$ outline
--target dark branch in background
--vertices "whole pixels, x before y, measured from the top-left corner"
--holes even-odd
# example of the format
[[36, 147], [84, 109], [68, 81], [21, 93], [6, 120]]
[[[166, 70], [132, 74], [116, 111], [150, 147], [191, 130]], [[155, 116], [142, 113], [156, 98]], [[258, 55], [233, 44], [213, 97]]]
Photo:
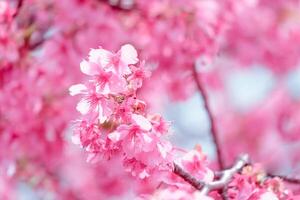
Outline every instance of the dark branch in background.
[[121, 8], [122, 9], [129, 10], [133, 8], [134, 6], [135, 0], [108, 0], [111, 6], [116, 6]]
[[108, 3], [112, 8], [119, 10], [125, 11], [129, 11], [133, 9], [134, 9], [135, 5], [135, 0], [97, 0], [101, 2], [104, 2]]
[[211, 191], [218, 190], [226, 187], [227, 185], [232, 179], [235, 174], [241, 171], [243, 167], [250, 163], [249, 156], [246, 154], [240, 156], [232, 167], [223, 171], [219, 172], [220, 178], [217, 180], [210, 182], [206, 183], [198, 180], [190, 174], [182, 169], [181, 167], [174, 163], [174, 173], [181, 177], [184, 180], [198, 190], [202, 192], [201, 193], [206, 195], [207, 194]]
[[41, 39], [32, 44], [29, 45], [29, 49], [32, 50], [34, 50], [40, 47], [46, 40], [45, 38], [41, 38]]
[[18, 0], [18, 3], [16, 7], [16, 10], [12, 17], [14, 18], [17, 17], [20, 11], [24, 1], [22, 0]]
[[202, 95], [205, 109], [207, 112], [209, 118], [210, 124], [210, 130], [214, 144], [216, 149], [217, 159], [219, 167], [221, 170], [224, 169], [224, 165], [219, 139], [217, 133], [215, 122], [210, 108], [208, 102], [208, 96], [205, 90], [199, 77], [198, 76], [197, 68], [196, 67], [196, 63], [193, 67], [193, 77], [196, 84], [197, 88], [201, 95]]
[[[204, 106], [206, 110], [207, 111], [211, 126], [211, 133], [212, 137], [216, 150], [218, 163], [221, 170], [224, 169], [224, 161], [222, 157], [222, 154], [220, 145], [217, 133], [214, 119], [212, 113], [208, 104], [208, 97], [206, 92], [198, 75], [196, 63], [193, 68], [193, 77], [194, 79], [198, 90], [201, 94], [203, 98], [204, 104]], [[294, 184], [300, 184], [300, 178], [296, 178], [288, 176], [283, 175], [279, 175], [268, 173], [268, 176], [271, 177], [278, 177], [282, 179], [283, 181]], [[213, 187], [215, 186], [210, 186]]]
[[280, 175], [268, 173], [267, 175], [272, 178], [278, 177], [279, 178], [286, 182], [294, 184], [300, 184], [300, 178], [290, 177], [291, 176]]

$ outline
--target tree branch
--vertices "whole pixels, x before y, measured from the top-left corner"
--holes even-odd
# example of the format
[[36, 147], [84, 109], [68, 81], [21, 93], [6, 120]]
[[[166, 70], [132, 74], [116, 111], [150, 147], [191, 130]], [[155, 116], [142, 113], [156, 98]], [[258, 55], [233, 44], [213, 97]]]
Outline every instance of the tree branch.
[[204, 103], [204, 106], [207, 112], [210, 122], [210, 130], [214, 144], [216, 149], [217, 159], [219, 167], [221, 170], [224, 169], [224, 165], [219, 139], [217, 133], [215, 122], [210, 108], [208, 102], [208, 96], [202, 84], [200, 79], [199, 79], [196, 67], [196, 63], [193, 67], [193, 77], [196, 84], [198, 90], [201, 95], [202, 95]]
[[300, 184], [300, 178], [297, 178], [284, 175], [279, 175], [268, 173], [267, 175], [272, 178], [277, 177], [281, 179], [286, 182], [294, 184]]
[[101, 2], [106, 2], [113, 8], [119, 10], [125, 11], [129, 11], [133, 9], [134, 9], [135, 5], [135, 0], [97, 0]]
[[[208, 104], [208, 96], [206, 92], [198, 75], [196, 65], [194, 65], [193, 70], [193, 76], [198, 90], [201, 94], [203, 98], [204, 104], [204, 106], [208, 114], [209, 119], [211, 124], [211, 128], [210, 129], [214, 144], [215, 144], [216, 152], [217, 156], [218, 164], [221, 170], [224, 168], [224, 162], [222, 158], [222, 154], [220, 144], [217, 133], [214, 119], [212, 113]], [[279, 175], [268, 173], [269, 178], [270, 177], [278, 177], [282, 179], [283, 181], [294, 184], [300, 184], [300, 178], [297, 178], [289, 176], [283, 175]], [[217, 187], [219, 183], [215, 182], [210, 186], [206, 185], [206, 187], [211, 187], [209, 188]], [[206, 190], [204, 186], [203, 190]], [[219, 172], [222, 173], [222, 172], [223, 171]]]
[[179, 176], [185, 181], [191, 185], [196, 189], [200, 191], [201, 191], [202, 194], [206, 194], [210, 192], [211, 191], [221, 189], [227, 186], [227, 184], [231, 181], [233, 176], [237, 173], [246, 165], [250, 163], [249, 155], [245, 154], [240, 156], [232, 167], [221, 172], [218, 173], [220, 173], [220, 177], [218, 180], [207, 183], [198, 180], [175, 163], [174, 164], [174, 173]]
[[203, 194], [207, 194], [211, 191], [225, 188], [230, 181], [231, 181], [233, 176], [237, 173], [241, 171], [244, 166], [250, 163], [250, 160], [248, 155], [246, 154], [240, 156], [232, 167], [223, 171], [220, 179], [209, 183], [206, 183], [202, 189], [201, 188], [201, 193]]
[[178, 165], [175, 162], [174, 165], [174, 173], [181, 177], [182, 179], [194, 187], [195, 189], [200, 190], [202, 189], [205, 184], [204, 182], [200, 181], [199, 181], [194, 177], [190, 174], [188, 173]]

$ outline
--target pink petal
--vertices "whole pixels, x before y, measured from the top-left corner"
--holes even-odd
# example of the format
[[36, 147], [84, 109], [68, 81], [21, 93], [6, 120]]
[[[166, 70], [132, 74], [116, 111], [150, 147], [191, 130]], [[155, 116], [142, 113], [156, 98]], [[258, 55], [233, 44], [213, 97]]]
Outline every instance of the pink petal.
[[166, 158], [167, 154], [167, 150], [160, 144], [157, 144], [158, 149], [160, 153], [163, 158]]
[[72, 85], [69, 89], [69, 92], [71, 96], [72, 96], [84, 93], [87, 89], [87, 87], [83, 84], [74, 84], [76, 85]]
[[84, 115], [88, 113], [90, 109], [90, 105], [88, 101], [84, 100], [82, 100], [77, 104], [76, 109], [83, 115]]
[[278, 200], [277, 196], [272, 192], [268, 192], [264, 193], [264, 194], [260, 196], [259, 200]]
[[96, 64], [87, 62], [88, 61], [84, 60], [80, 63], [80, 66], [81, 72], [87, 75], [91, 75], [90, 76], [99, 74], [98, 70], [98, 66]]
[[139, 178], [143, 179], [148, 177], [151, 175], [145, 170], [144, 170], [140, 173], [139, 174]]
[[95, 163], [97, 159], [96, 158], [97, 154], [95, 153], [89, 153], [86, 160], [88, 163]]
[[141, 115], [134, 114], [133, 113], [132, 118], [136, 124], [140, 126], [140, 128], [146, 131], [150, 131], [152, 127], [151, 123], [144, 117]]
[[161, 142], [157, 144], [158, 150], [159, 151], [161, 155], [164, 159], [167, 158], [168, 153], [169, 153], [171, 152], [173, 147], [172, 146], [169, 142]]
[[127, 44], [122, 46], [120, 51], [121, 53], [121, 59], [124, 63], [128, 65], [131, 64], [136, 64], [138, 62], [137, 53], [136, 49], [131, 45], [129, 44]]
[[91, 62], [95, 62], [93, 63], [99, 64], [103, 67], [106, 67], [110, 62], [112, 57], [112, 53], [106, 50], [102, 49], [91, 49], [91, 50], [89, 54], [89, 61]]
[[208, 182], [210, 182], [214, 180], [214, 172], [213, 171], [208, 169], [205, 173], [203, 179], [203, 181]]
[[79, 134], [76, 134], [71, 136], [71, 140], [73, 144], [77, 144], [77, 145], [81, 144], [81, 142]]
[[148, 135], [147, 134], [143, 134], [143, 138], [146, 143], [151, 143], [152, 142], [152, 138]]
[[121, 137], [121, 133], [117, 131], [115, 131], [113, 132], [109, 134], [108, 133], [108, 137], [111, 141], [116, 142], [120, 141]]

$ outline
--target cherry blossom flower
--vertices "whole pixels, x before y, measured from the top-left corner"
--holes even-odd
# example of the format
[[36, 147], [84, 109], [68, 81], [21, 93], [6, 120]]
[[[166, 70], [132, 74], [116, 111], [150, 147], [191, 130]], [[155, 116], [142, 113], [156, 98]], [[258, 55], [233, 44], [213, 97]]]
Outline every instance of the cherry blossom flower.
[[[146, 104], [142, 101], [136, 98], [136, 90], [142, 86], [142, 81], [148, 77], [143, 69], [144, 65], [136, 66], [132, 66], [138, 61], [135, 49], [130, 45], [123, 45], [116, 55], [110, 52], [101, 48], [91, 50], [89, 60], [83, 61], [80, 66], [83, 73], [92, 76], [87, 84], [78, 84], [71, 86], [69, 90], [71, 95], [81, 94], [84, 98], [77, 104], [77, 109], [83, 114], [83, 118], [80, 123], [76, 132], [74, 140], [82, 145], [90, 153], [90, 159], [94, 160], [97, 155], [110, 158], [118, 155], [122, 155], [125, 169], [133, 175], [142, 179], [147, 178], [155, 171], [171, 169], [171, 155], [172, 147], [168, 142], [163, 140], [161, 136], [166, 134], [167, 127], [160, 117], [148, 119], [147, 115]], [[122, 90], [118, 93], [114, 90], [107, 90], [105, 93], [106, 88], [101, 86], [106, 85], [115, 84], [115, 80], [117, 84], [121, 82], [127, 83]], [[114, 80], [107, 77], [105, 84], [102, 84], [104, 79], [94, 78], [92, 77], [107, 70], [111, 76], [118, 77]], [[88, 117], [89, 112], [92, 116], [94, 112], [99, 117]], [[119, 70], [123, 67], [127, 67], [131, 71]], [[119, 56], [120, 60], [116, 61], [114, 56]]]
[[[0, 0], [0, 172], [0, 197], [8, 200], [17, 198], [24, 185], [34, 192], [38, 198], [63, 199], [126, 199], [141, 195], [147, 199], [222, 199], [220, 191], [213, 191], [205, 195], [198, 191], [173, 172], [174, 161], [191, 175], [202, 181], [210, 182], [217, 178], [214, 174], [206, 155], [198, 148], [180, 155], [185, 150], [179, 150], [168, 141], [170, 123], [159, 114], [153, 114], [152, 109], [162, 113], [169, 101], [187, 100], [195, 94], [195, 85], [192, 70], [198, 59], [202, 61], [199, 74], [207, 91], [221, 141], [222, 151], [226, 165], [232, 164], [234, 157], [242, 152], [249, 153], [254, 162], [261, 162], [264, 169], [275, 172], [290, 169], [295, 177], [299, 172], [299, 98], [297, 94], [297, 87], [287, 88], [286, 81], [299, 67], [300, 28], [299, 23], [299, 2], [295, 0], [245, 0], [241, 1], [223, 0], [198, 1], [192, 0], [134, 0], [134, 6], [127, 10], [123, 9], [124, 0], [119, 1], [119, 7], [111, 5], [112, 1], [79, 0], [75, 1], [13, 0]], [[285, 187], [284, 180], [267, 177], [261, 168], [254, 165], [237, 173], [226, 187], [229, 199], [242, 199], [257, 200], [276, 199], [292, 200], [300, 197]], [[226, 79], [237, 70], [249, 69], [253, 65], [272, 71], [275, 82], [269, 95], [248, 111], [241, 111], [235, 108], [228, 95]], [[83, 151], [70, 144], [70, 128], [74, 128], [73, 142], [81, 147]], [[66, 91], [71, 84], [77, 84], [69, 88], [70, 97]]]

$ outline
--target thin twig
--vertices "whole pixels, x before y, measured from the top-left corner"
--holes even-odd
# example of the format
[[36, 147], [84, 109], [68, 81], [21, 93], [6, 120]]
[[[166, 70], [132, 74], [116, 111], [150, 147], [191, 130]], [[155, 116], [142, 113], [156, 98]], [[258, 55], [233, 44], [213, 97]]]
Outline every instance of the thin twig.
[[227, 169], [221, 172], [221, 176], [218, 180], [206, 183], [207, 182], [200, 181], [198, 180], [175, 163], [174, 164], [174, 170], [173, 172], [179, 176], [185, 181], [191, 185], [196, 189], [200, 191], [201, 191], [202, 194], [206, 194], [212, 191], [221, 189], [227, 186], [227, 184], [231, 181], [233, 176], [241, 170], [245, 165], [249, 164], [249, 157], [247, 154], [240, 156], [235, 163], [232, 168]]
[[210, 122], [210, 130], [214, 144], [216, 149], [217, 159], [219, 167], [221, 170], [224, 169], [224, 165], [219, 139], [217, 133], [215, 122], [213, 116], [213, 115], [209, 106], [208, 100], [208, 96], [202, 84], [200, 79], [199, 79], [196, 67], [196, 63], [193, 68], [193, 77], [196, 84], [198, 90], [201, 94], [203, 98], [204, 104], [204, 106], [207, 112]]
[[114, 9], [122, 11], [129, 11], [134, 9], [135, 7], [135, 0], [97, 0], [101, 2], [105, 2], [107, 3]]
[[280, 175], [268, 173], [267, 175], [270, 177], [275, 178], [273, 177], [277, 177], [281, 179], [286, 182], [294, 184], [300, 184], [300, 178], [297, 178], [284, 175]]

